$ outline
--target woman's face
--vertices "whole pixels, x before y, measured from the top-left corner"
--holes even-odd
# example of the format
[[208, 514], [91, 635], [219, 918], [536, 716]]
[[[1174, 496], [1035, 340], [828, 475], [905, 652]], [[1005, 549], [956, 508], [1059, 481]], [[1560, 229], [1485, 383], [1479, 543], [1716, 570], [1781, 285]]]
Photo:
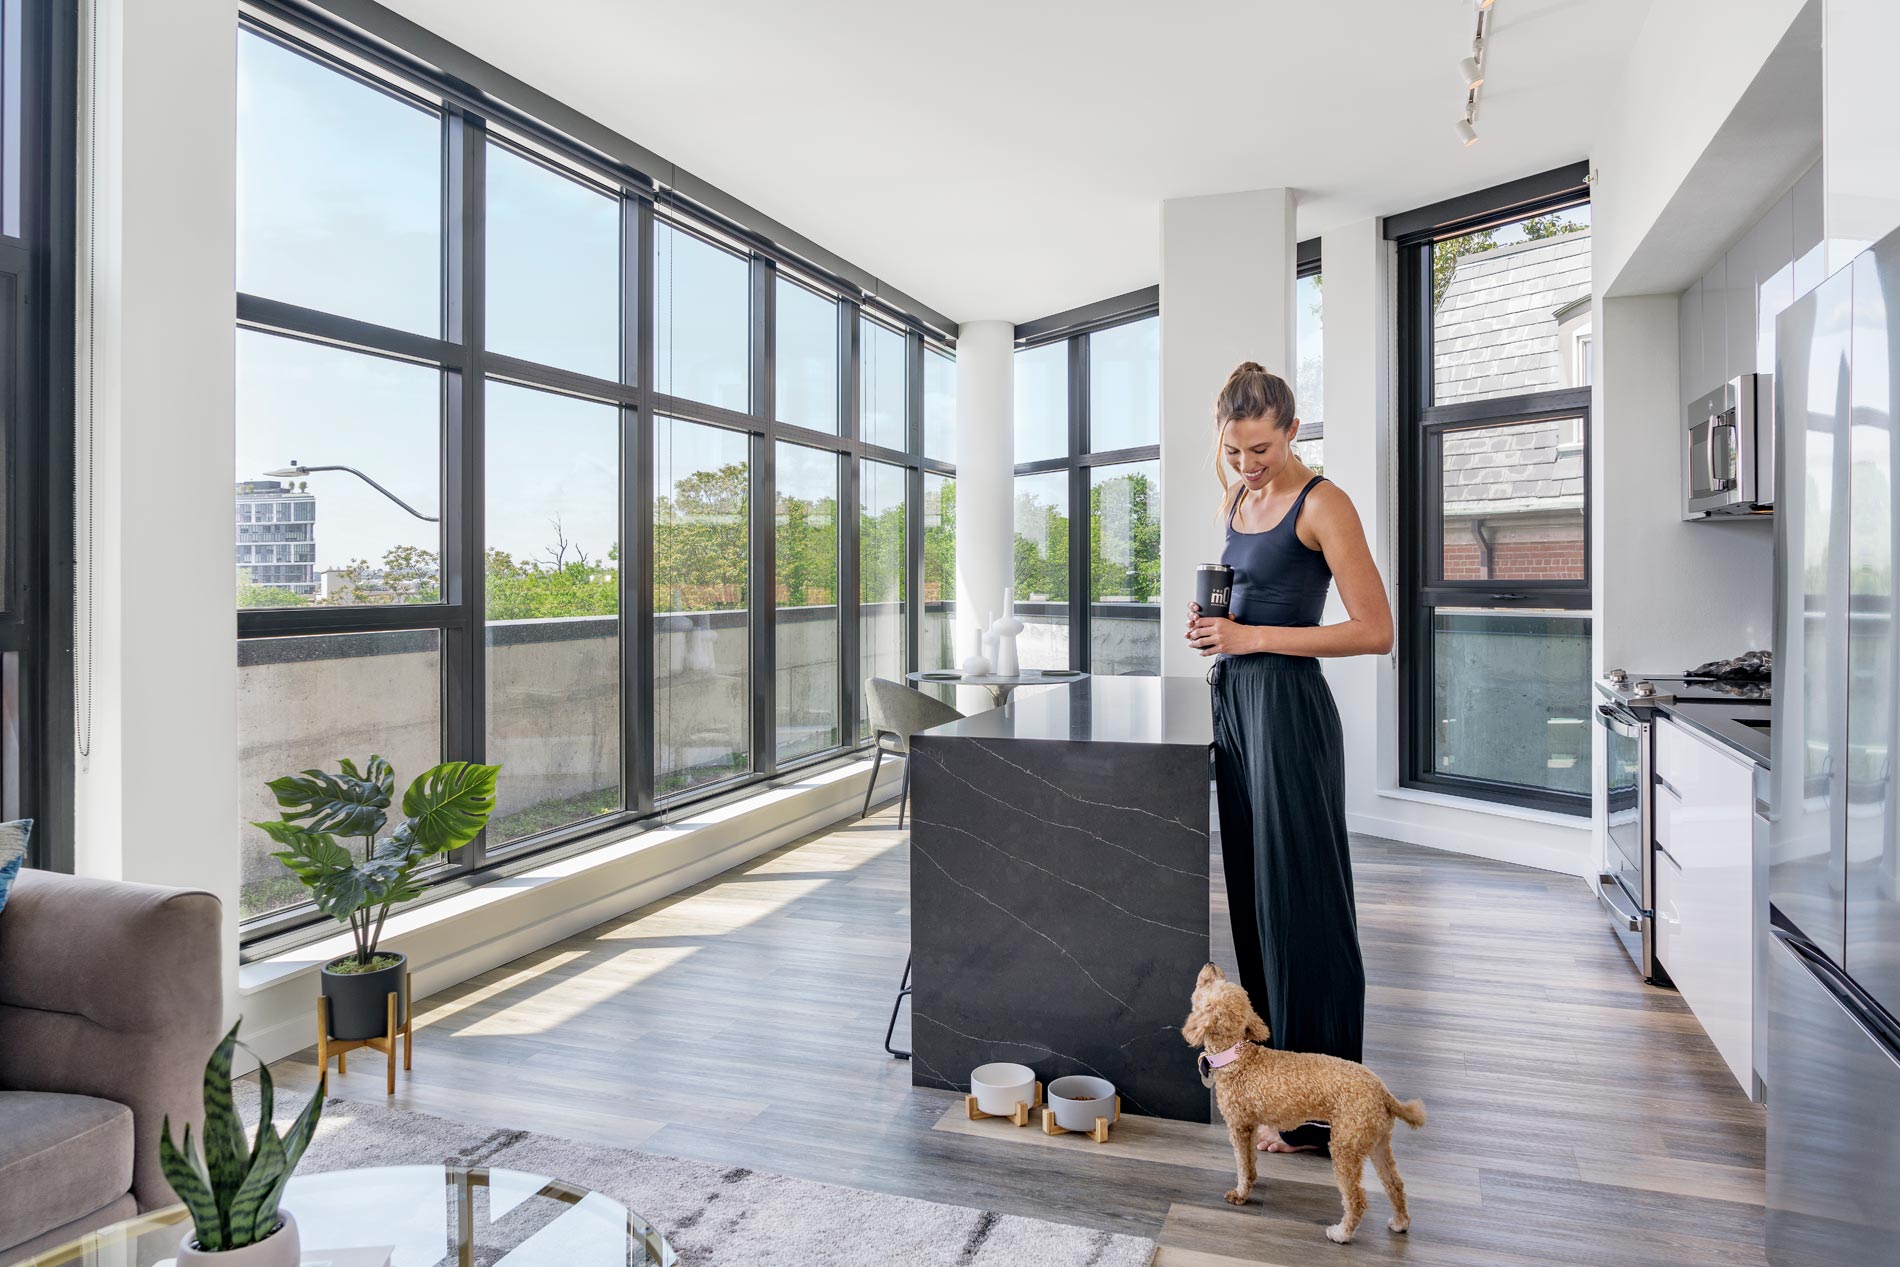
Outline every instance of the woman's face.
[[1300, 426], [1297, 418], [1283, 430], [1268, 416], [1232, 420], [1222, 433], [1222, 457], [1238, 475], [1249, 491], [1258, 491], [1266, 487], [1293, 457], [1292, 443]]

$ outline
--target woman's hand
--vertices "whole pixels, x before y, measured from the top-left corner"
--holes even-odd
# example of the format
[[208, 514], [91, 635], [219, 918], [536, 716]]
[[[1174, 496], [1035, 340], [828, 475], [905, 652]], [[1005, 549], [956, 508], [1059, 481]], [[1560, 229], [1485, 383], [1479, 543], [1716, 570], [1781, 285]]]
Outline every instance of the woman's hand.
[[1191, 602], [1187, 639], [1203, 656], [1222, 654], [1234, 655], [1247, 654], [1253, 651], [1253, 629], [1225, 617], [1201, 617], [1199, 605]]

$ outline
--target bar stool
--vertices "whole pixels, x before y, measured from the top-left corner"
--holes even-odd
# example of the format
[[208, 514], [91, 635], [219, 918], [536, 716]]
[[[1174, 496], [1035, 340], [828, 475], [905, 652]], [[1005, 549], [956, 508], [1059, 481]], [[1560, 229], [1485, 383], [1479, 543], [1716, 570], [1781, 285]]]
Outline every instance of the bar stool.
[[[866, 702], [876, 753], [862, 817], [868, 815], [882, 757], [887, 752], [907, 757], [900, 797], [899, 828], [903, 826], [910, 780], [910, 737], [918, 731], [962, 718], [963, 714], [931, 696], [900, 683], [876, 678], [866, 681]], [[910, 1059], [911, 1053], [892, 1046], [896, 1021], [904, 999], [911, 994], [912, 959], [909, 955], [893, 1005], [884, 1042], [885, 1050], [898, 1059]]]

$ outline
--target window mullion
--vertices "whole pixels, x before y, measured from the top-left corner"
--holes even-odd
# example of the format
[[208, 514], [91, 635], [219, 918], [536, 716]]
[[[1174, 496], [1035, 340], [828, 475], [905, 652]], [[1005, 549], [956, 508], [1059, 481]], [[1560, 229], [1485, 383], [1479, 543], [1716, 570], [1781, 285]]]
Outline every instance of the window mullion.
[[776, 770], [776, 617], [776, 448], [772, 433], [776, 402], [775, 379], [776, 271], [771, 261], [755, 255], [751, 262], [750, 365], [752, 411], [758, 428], [751, 438], [748, 483], [750, 649], [752, 689], [750, 694], [752, 770], [769, 775]]
[[1069, 496], [1069, 539], [1068, 546], [1070, 658], [1069, 668], [1086, 672], [1090, 663], [1091, 626], [1090, 593], [1090, 471], [1080, 460], [1090, 449], [1089, 382], [1089, 334], [1080, 334], [1071, 339], [1068, 370]]
[[[839, 543], [840, 670], [840, 733], [846, 747], [856, 746], [859, 736], [859, 700], [862, 689], [860, 677], [862, 657], [860, 585], [861, 539], [860, 506], [861, 460], [848, 453], [842, 459], [842, 474], [837, 515]], [[860, 352], [858, 306], [845, 299], [838, 304], [840, 336], [839, 385], [841, 431], [849, 441], [860, 438], [859, 356]]]
[[622, 502], [622, 613], [623, 681], [621, 715], [626, 805], [642, 815], [652, 811], [655, 799], [654, 636], [654, 506], [656, 417], [654, 412], [655, 328], [654, 281], [655, 224], [653, 206], [642, 198], [623, 201], [623, 378], [630, 375], [638, 391], [638, 406], [623, 411]]

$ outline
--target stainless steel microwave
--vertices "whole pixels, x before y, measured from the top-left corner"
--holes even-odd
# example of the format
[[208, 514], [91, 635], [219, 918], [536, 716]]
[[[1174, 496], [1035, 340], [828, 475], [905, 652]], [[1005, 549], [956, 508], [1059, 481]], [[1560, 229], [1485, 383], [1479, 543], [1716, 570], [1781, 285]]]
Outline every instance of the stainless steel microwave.
[[1771, 374], [1742, 375], [1688, 406], [1683, 451], [1684, 513], [1690, 517], [1767, 513], [1773, 511], [1775, 437]]

